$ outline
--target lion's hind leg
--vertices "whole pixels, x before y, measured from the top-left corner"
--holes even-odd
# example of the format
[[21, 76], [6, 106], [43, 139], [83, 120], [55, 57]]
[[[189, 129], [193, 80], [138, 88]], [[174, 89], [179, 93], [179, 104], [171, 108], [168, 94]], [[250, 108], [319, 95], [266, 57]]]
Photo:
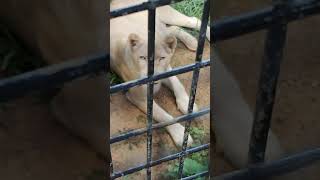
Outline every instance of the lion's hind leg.
[[[199, 31], [201, 26], [201, 20], [195, 17], [190, 17], [183, 14], [179, 12], [173, 8], [169, 6], [165, 6], [158, 8], [159, 17], [162, 22], [168, 25], [184, 27], [194, 29]], [[210, 41], [210, 28], [208, 25], [207, 29], [206, 34], [207, 39]]]
[[197, 47], [197, 39], [190, 34], [185, 31], [181, 28], [177, 26], [170, 26], [169, 29], [171, 34], [172, 34], [177, 38], [182, 41], [183, 45], [184, 43], [188, 49], [192, 51], [196, 51]]

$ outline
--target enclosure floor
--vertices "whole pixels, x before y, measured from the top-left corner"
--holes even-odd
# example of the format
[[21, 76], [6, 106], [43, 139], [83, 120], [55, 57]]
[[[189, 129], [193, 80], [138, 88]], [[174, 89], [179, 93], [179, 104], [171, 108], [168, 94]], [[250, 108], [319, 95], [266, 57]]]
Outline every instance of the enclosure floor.
[[47, 104], [39, 103], [37, 99], [27, 97], [9, 104], [6, 108], [0, 110], [0, 169], [1, 179], [6, 180], [44, 180], [86, 180], [91, 177], [99, 177], [95, 179], [101, 179], [103, 176], [103, 169], [104, 163], [88, 145], [72, 135], [64, 128], [54, 120], [53, 116], [50, 112]]

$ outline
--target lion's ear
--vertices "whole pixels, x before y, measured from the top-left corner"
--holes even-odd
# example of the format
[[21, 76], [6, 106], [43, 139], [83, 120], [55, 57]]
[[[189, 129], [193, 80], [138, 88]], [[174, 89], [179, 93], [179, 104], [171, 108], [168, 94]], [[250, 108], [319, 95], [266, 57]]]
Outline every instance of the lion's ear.
[[173, 36], [169, 35], [171, 36], [167, 36], [165, 40], [165, 43], [167, 47], [170, 51], [170, 53], [173, 53], [177, 45], [177, 39]]
[[136, 48], [139, 44], [141, 40], [139, 36], [136, 34], [133, 33], [129, 35], [128, 40], [129, 44], [132, 49]]

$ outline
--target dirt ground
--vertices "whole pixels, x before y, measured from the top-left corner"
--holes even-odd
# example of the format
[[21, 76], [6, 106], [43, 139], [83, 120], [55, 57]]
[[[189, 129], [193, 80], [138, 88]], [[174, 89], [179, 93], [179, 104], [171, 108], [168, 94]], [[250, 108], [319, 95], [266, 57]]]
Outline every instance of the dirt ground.
[[[320, 30], [320, 16], [314, 16], [303, 21], [299, 21], [289, 24], [287, 44], [278, 87], [277, 96], [272, 122], [273, 129], [280, 138], [282, 144], [289, 154], [292, 154], [320, 146], [320, 123], [319, 119], [320, 113], [320, 48], [320, 38], [319, 34]], [[228, 68], [232, 71], [239, 82], [244, 96], [248, 102], [252, 109], [254, 109], [256, 92], [261, 60], [263, 53], [265, 32], [263, 31], [219, 43], [218, 46], [221, 58]], [[215, 8], [216, 16], [219, 17], [230, 15], [235, 15], [261, 7], [268, 2], [264, 0], [256, 1], [237, 1], [227, 0], [217, 2]], [[320, 178], [320, 162], [298, 172], [304, 175], [304, 179], [312, 180], [316, 180]], [[218, 159], [215, 166], [217, 175], [232, 169], [227, 163]]]
[[54, 120], [53, 116], [50, 112], [48, 106], [36, 98], [31, 97], [27, 97], [2, 106], [0, 112], [0, 169], [1, 179], [6, 180], [36, 180], [40, 179], [55, 180], [59, 179], [64, 180], [79, 180], [102, 179], [104, 162], [101, 157], [97, 157], [96, 153], [90, 147], [70, 133]]

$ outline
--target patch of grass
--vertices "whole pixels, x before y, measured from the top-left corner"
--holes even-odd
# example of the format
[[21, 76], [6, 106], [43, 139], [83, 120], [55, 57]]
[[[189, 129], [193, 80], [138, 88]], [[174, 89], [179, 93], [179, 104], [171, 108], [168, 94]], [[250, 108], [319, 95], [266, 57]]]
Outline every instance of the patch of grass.
[[[188, 16], [192, 17], [196, 17], [199, 19], [201, 19], [203, 11], [204, 3], [204, 1], [202, 0], [184, 0], [184, 1], [177, 3], [171, 5], [172, 7], [181, 13], [182, 13]], [[196, 37], [200, 36], [198, 31], [185, 28], [182, 28], [186, 31], [192, 35]]]
[[112, 72], [110, 72], [110, 77], [109, 75], [110, 79], [110, 83], [111, 87], [113, 85], [119, 84], [124, 82], [116, 73]]
[[209, 160], [208, 156], [209, 158], [208, 150], [203, 150], [205, 151], [201, 151], [190, 155], [189, 158], [194, 160], [203, 165], [206, 166], [207, 169], [209, 164]]
[[[185, 158], [184, 167], [183, 173], [185, 177], [189, 176], [208, 170], [209, 164], [209, 157], [208, 152], [207, 150], [192, 154]], [[194, 141], [193, 147], [202, 144], [202, 140], [205, 135], [205, 132], [203, 128], [193, 127], [191, 127], [190, 132], [191, 136], [193, 137]], [[179, 162], [175, 162], [174, 164], [170, 165], [166, 173], [164, 173], [163, 178], [166, 179], [174, 179], [178, 177]], [[205, 178], [198, 178], [195, 180], [202, 180]]]
[[202, 0], [184, 0], [184, 1], [170, 5], [178, 11], [188, 16], [193, 17], [201, 18], [203, 11], [204, 1]]
[[193, 137], [194, 141], [194, 145], [192, 146], [197, 146], [201, 144], [204, 136], [205, 136], [205, 132], [203, 128], [193, 127], [191, 127], [190, 130], [190, 135]]
[[[194, 175], [201, 172], [207, 171], [209, 166], [207, 165], [209, 164], [208, 157], [208, 151], [200, 151], [202, 152], [195, 153], [186, 158], [185, 157], [183, 172], [183, 177]], [[179, 166], [179, 162], [175, 162], [174, 164], [170, 165], [169, 166], [167, 172], [164, 173], [162, 178], [165, 179], [169, 180], [170, 179], [177, 179], [178, 175]], [[206, 178], [198, 178], [195, 180], [203, 180]]]

